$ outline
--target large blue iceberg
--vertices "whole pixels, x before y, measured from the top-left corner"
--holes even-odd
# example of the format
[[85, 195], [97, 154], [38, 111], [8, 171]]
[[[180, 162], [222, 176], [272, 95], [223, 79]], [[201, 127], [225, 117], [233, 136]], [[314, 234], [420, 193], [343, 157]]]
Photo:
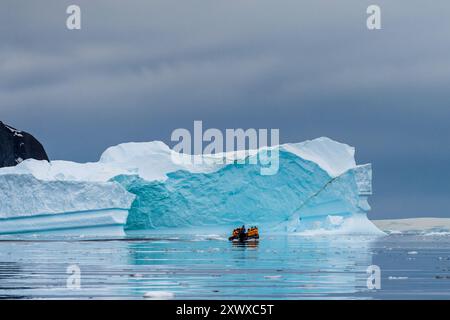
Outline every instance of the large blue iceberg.
[[[341, 233], [377, 234], [381, 232], [367, 219], [366, 212], [371, 209], [366, 199], [371, 193], [371, 164], [356, 165], [354, 158], [354, 148], [327, 138], [321, 138], [296, 144], [288, 144], [272, 147], [269, 151], [278, 153], [278, 171], [273, 175], [261, 175], [263, 165], [251, 159], [261, 155], [266, 149], [254, 150], [238, 161], [239, 155], [230, 161], [219, 161], [230, 154], [198, 156], [204, 161], [186, 161], [179, 163], [173, 160], [174, 151], [161, 142], [123, 144], [107, 149], [98, 162], [82, 164], [64, 161], [54, 161], [50, 164], [45, 161], [27, 160], [15, 167], [0, 169], [0, 200], [22, 193], [34, 193], [32, 205], [15, 201], [13, 207], [0, 203], [0, 233], [12, 233], [11, 219], [32, 218], [37, 221], [43, 217], [56, 216], [64, 222], [66, 216], [89, 212], [90, 219], [96, 215], [107, 212], [114, 214], [128, 209], [128, 218], [114, 225], [131, 232], [137, 230], [161, 232], [175, 232], [205, 228], [209, 230], [226, 229], [243, 224], [255, 224], [270, 232], [288, 232], [304, 234]], [[109, 231], [106, 225], [96, 224], [94, 220], [93, 225], [84, 227]], [[45, 230], [22, 229], [29, 232], [51, 232], [52, 226], [47, 224]], [[35, 188], [26, 187], [23, 182], [24, 176], [33, 181]], [[84, 196], [74, 197], [71, 192], [74, 188]], [[61, 230], [61, 226], [55, 223], [54, 230]], [[2, 229], [2, 225], [8, 224], [9, 229]], [[83, 233], [83, 225], [77, 231]], [[77, 227], [70, 225], [66, 230]]]

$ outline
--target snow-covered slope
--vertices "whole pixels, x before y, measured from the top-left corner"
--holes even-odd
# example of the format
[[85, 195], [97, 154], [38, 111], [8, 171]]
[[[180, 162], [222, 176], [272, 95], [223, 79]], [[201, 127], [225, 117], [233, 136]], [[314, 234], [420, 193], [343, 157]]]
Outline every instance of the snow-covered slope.
[[[25, 206], [20, 199], [7, 206], [0, 207], [0, 216], [9, 217], [27, 212], [30, 216], [46, 208], [61, 213], [80, 209], [89, 204], [90, 208], [122, 207], [129, 202], [131, 207], [126, 227], [130, 230], [141, 229], [153, 229], [233, 226], [244, 223], [264, 226], [265, 230], [274, 230], [294, 232], [318, 231], [338, 233], [375, 233], [379, 232], [366, 217], [366, 211], [370, 209], [366, 199], [371, 192], [371, 165], [357, 166], [354, 159], [354, 148], [327, 138], [320, 138], [296, 144], [287, 144], [270, 148], [279, 153], [279, 169], [275, 175], [261, 175], [261, 164], [252, 164], [251, 159], [259, 157], [264, 150], [253, 150], [245, 163], [232, 161], [246, 156], [243, 152], [201, 156], [200, 165], [190, 161], [174, 162], [173, 151], [162, 142], [128, 143], [109, 148], [103, 154], [99, 162], [83, 164], [65, 161], [47, 161], [26, 160], [15, 167], [0, 169], [0, 185], [9, 185], [9, 195], [0, 189], [0, 196], [7, 197], [20, 193], [31, 194], [36, 190], [40, 196], [31, 197], [32, 201]], [[72, 196], [79, 185], [92, 189], [83, 196]], [[33, 180], [29, 187], [22, 183], [23, 175]], [[50, 193], [66, 194], [66, 198], [51, 197]], [[131, 206], [130, 196], [136, 197]]]

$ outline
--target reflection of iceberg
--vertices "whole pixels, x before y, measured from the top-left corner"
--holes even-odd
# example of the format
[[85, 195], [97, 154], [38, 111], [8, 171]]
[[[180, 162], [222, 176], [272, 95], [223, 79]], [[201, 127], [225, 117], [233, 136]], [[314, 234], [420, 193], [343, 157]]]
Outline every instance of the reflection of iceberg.
[[[55, 299], [140, 299], [148, 292], [166, 292], [174, 294], [175, 299], [251, 299], [354, 298], [360, 292], [366, 291], [367, 266], [372, 264], [371, 245], [373, 237], [356, 236], [340, 237], [302, 237], [283, 235], [275, 235], [253, 247], [236, 246], [225, 240], [201, 240], [189, 235], [179, 235], [177, 239], [172, 238], [147, 240], [91, 241], [5, 241], [1, 243], [0, 258], [0, 298]], [[67, 287], [67, 280], [72, 273], [68, 271], [74, 264], [81, 270], [81, 288], [77, 290]]]
[[130, 244], [130, 264], [135, 266], [135, 272], [139, 275], [128, 279], [134, 295], [141, 296], [146, 292], [163, 290], [174, 293], [177, 299], [286, 299], [313, 298], [321, 299], [329, 297], [347, 298], [366, 291], [367, 276], [366, 269], [372, 262], [370, 248], [375, 238], [360, 236], [341, 237], [337, 239], [329, 237], [304, 237], [275, 235], [267, 241], [261, 241], [256, 247], [242, 246], [235, 246], [224, 241], [172, 241], [136, 242]]
[[[16, 167], [0, 169], [1, 184], [0, 197], [17, 197], [10, 206], [0, 205], [0, 229], [16, 216], [27, 216], [23, 224], [32, 224], [38, 221], [31, 218], [46, 212], [65, 220], [69, 218], [68, 212], [87, 212], [90, 218], [100, 217], [102, 213], [115, 214], [129, 208], [134, 196], [126, 226], [128, 230], [144, 229], [159, 230], [174, 228], [228, 227], [243, 223], [260, 224], [267, 230], [299, 232], [367, 233], [379, 232], [366, 217], [366, 211], [370, 208], [365, 198], [371, 193], [371, 165], [359, 166], [355, 164], [353, 148], [326, 138], [295, 144], [287, 144], [271, 148], [279, 154], [279, 171], [273, 175], [261, 175], [261, 164], [252, 164], [251, 157], [259, 157], [263, 151], [253, 150], [245, 163], [233, 161], [222, 164], [222, 158], [231, 158], [229, 154], [202, 157], [200, 164], [189, 162], [176, 163], [172, 161], [174, 152], [161, 142], [123, 144], [106, 150], [99, 162], [82, 164], [63, 161], [54, 161], [50, 164], [45, 161], [27, 160]], [[65, 226], [64, 230], [76, 229], [83, 222], [83, 218]], [[50, 230], [55, 226], [49, 221], [41, 230]], [[33, 195], [28, 202], [18, 195]], [[16, 232], [13, 226], [3, 233]]]

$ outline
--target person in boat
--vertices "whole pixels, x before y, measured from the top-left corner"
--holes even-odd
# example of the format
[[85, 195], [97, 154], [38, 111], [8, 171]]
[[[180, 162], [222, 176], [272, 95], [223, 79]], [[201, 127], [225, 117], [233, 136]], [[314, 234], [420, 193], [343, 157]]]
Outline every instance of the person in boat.
[[238, 237], [240, 241], [244, 241], [247, 237], [246, 228], [245, 230], [245, 225], [243, 225], [240, 230]]
[[259, 239], [259, 235], [258, 228], [255, 226], [250, 227], [247, 231], [244, 224], [242, 227], [234, 229], [232, 235], [229, 239], [230, 241], [235, 240], [239, 240], [240, 242], [244, 242], [250, 239]]

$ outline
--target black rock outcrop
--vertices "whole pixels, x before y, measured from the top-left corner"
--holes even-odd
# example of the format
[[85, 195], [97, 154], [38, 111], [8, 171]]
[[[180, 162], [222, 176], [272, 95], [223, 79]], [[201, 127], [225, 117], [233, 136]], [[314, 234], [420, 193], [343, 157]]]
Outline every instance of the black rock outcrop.
[[28, 133], [23, 131], [18, 130], [0, 121], [0, 167], [14, 166], [26, 159], [32, 158], [38, 160], [45, 160], [49, 161], [48, 157], [41, 143]]

